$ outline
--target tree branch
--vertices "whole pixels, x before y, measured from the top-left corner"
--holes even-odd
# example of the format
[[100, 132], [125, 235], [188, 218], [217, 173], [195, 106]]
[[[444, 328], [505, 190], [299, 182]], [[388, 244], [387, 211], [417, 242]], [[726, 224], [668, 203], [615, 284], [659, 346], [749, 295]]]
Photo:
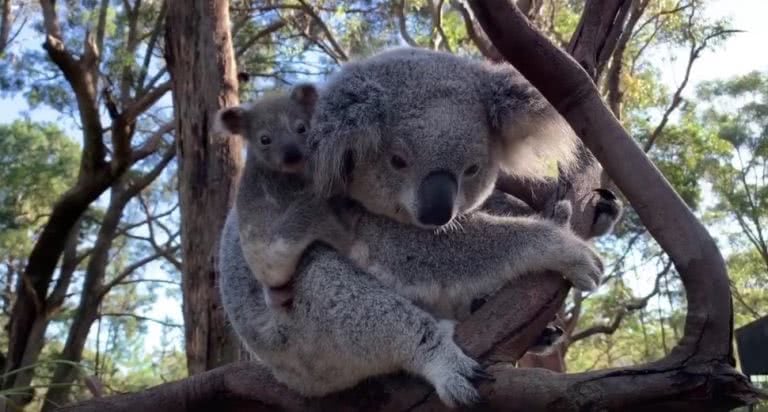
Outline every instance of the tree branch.
[[327, 39], [330, 43], [332, 48], [335, 53], [335, 59], [343, 61], [348, 61], [348, 56], [336, 40], [334, 35], [319, 15], [315, 12], [314, 7], [304, 0], [297, 0], [302, 6], [302, 10], [306, 13], [316, 22]]
[[165, 135], [172, 132], [175, 126], [172, 121], [161, 126], [157, 131], [147, 138], [145, 142], [140, 146], [132, 150], [131, 163], [133, 164], [148, 157], [157, 151]]
[[418, 43], [412, 38], [408, 32], [406, 22], [406, 15], [405, 10], [406, 4], [406, 0], [399, 0], [394, 3], [393, 8], [397, 21], [399, 32], [402, 39], [409, 45], [413, 47], [419, 47]]
[[457, 10], [461, 15], [464, 22], [466, 31], [469, 38], [475, 45], [484, 57], [495, 62], [502, 62], [504, 59], [495, 47], [486, 36], [475, 20], [470, 10], [463, 4], [462, 0], [451, 0], [451, 6]]
[[683, 102], [682, 93], [685, 89], [690, 79], [690, 76], [694, 62], [699, 58], [703, 50], [708, 46], [708, 42], [714, 39], [730, 34], [740, 32], [739, 30], [717, 30], [707, 36], [699, 42], [695, 38], [690, 32], [692, 21], [696, 8], [693, 7], [689, 16], [689, 25], [688, 34], [690, 45], [688, 60], [683, 80], [676, 89], [672, 97], [670, 104], [666, 109], [661, 120], [644, 144], [643, 149], [646, 153], [649, 152], [665, 127], [671, 115], [679, 106]]
[[141, 68], [139, 74], [138, 80], [136, 81], [137, 95], [145, 94], [144, 93], [153, 86], [145, 86], [146, 77], [149, 72], [150, 65], [157, 42], [161, 35], [167, 11], [167, 1], [163, 0], [162, 4], [153, 28], [150, 34]]
[[164, 226], [160, 224], [161, 228], [165, 230], [168, 238], [166, 242], [165, 246], [160, 246], [157, 242], [153, 222], [157, 222], [157, 219], [150, 219], [151, 214], [148, 205], [142, 197], [139, 197], [139, 202], [143, 211], [147, 217], [147, 225], [149, 236], [147, 240], [152, 245], [153, 249], [175, 267], [178, 271], [182, 272], [182, 263], [174, 255], [175, 247], [171, 248], [171, 244], [175, 238], [179, 236], [178, 232], [172, 234], [167, 231]]
[[59, 276], [53, 289], [47, 298], [45, 306], [49, 315], [60, 308], [64, 302], [66, 295], [68, 289], [75, 271], [81, 261], [77, 255], [77, 246], [79, 242], [80, 228], [80, 224], [75, 224], [71, 230], [66, 242], [65, 248], [61, 260], [61, 265], [59, 271]]
[[632, 312], [642, 309], [647, 306], [648, 301], [659, 293], [661, 279], [668, 273], [671, 268], [671, 261], [665, 265], [663, 270], [656, 275], [654, 287], [648, 294], [640, 298], [632, 299], [630, 302], [624, 303], [614, 316], [611, 322], [606, 324], [594, 325], [573, 334], [569, 339], [570, 343], [585, 339], [597, 334], [613, 334], [619, 327], [624, 317]]
[[626, 26], [618, 39], [607, 75], [606, 82], [608, 91], [607, 96], [608, 104], [613, 114], [620, 120], [622, 116], [621, 109], [621, 104], [623, 100], [623, 93], [621, 89], [621, 77], [624, 66], [624, 55], [628, 45], [634, 33], [635, 28], [640, 18], [646, 10], [650, 0], [633, 0], [630, 14]]
[[99, 299], [103, 298], [107, 294], [117, 285], [123, 283], [123, 281], [137, 270], [149, 263], [162, 257], [162, 253], [154, 253], [132, 263], [121, 271], [121, 272], [101, 288], [99, 295]]
[[443, 14], [443, 10], [444, 0], [438, 0], [434, 7], [432, 11], [433, 24], [436, 31], [438, 35], [438, 39], [435, 43], [435, 50], [439, 50], [442, 48], [447, 51], [452, 53], [452, 49], [448, 38], [442, 26]]
[[157, 323], [164, 326], [170, 327], [181, 328], [183, 325], [171, 322], [161, 320], [143, 316], [132, 313], [102, 313], [98, 315], [101, 317], [126, 317], [133, 318], [140, 321], [145, 321]]
[[9, 43], [12, 23], [13, 22], [11, 6], [11, 0], [2, 0], [2, 10], [0, 13], [0, 56], [2, 56], [6, 48]]
[[283, 28], [286, 24], [285, 21], [281, 20], [274, 22], [269, 25], [255, 34], [250, 38], [246, 41], [242, 42], [238, 48], [235, 53], [235, 58], [237, 59], [241, 57], [247, 51], [252, 47], [260, 40]]
[[[70, 51], [66, 49], [59, 24], [53, 0], [40, 0], [46, 32], [46, 40], [43, 46], [49, 57], [60, 70], [72, 89], [76, 98], [84, 135], [82, 164], [85, 169], [91, 171], [97, 171], [103, 166], [106, 149], [102, 137], [102, 127], [96, 99], [96, 80], [93, 76], [96, 62], [93, 58], [85, 59], [90, 53], [83, 52], [84, 60], [77, 60]], [[88, 41], [86, 41], [85, 51], [89, 51]]]
[[598, 79], [603, 70], [604, 66], [614, 49], [619, 37], [624, 29], [624, 24], [633, 0], [587, 0], [584, 7], [584, 11], [573, 36], [568, 46], [568, 51], [573, 57], [589, 74], [592, 79]]

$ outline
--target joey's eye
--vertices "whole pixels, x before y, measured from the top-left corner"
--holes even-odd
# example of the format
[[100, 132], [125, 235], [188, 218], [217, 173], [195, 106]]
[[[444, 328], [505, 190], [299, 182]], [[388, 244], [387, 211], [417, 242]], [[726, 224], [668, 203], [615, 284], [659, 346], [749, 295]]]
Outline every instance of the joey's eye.
[[302, 122], [298, 122], [295, 128], [297, 133], [302, 134], [306, 133], [307, 129], [306, 125]]
[[271, 144], [272, 140], [271, 139], [268, 135], [261, 135], [259, 139], [261, 144], [263, 145], [267, 145]]
[[464, 175], [467, 177], [469, 177], [473, 176], [477, 174], [479, 170], [479, 166], [476, 164], [470, 166], [464, 171]]
[[404, 159], [399, 156], [395, 155], [393, 155], [390, 160], [390, 163], [394, 169], [399, 170], [401, 170], [407, 167], [407, 164]]

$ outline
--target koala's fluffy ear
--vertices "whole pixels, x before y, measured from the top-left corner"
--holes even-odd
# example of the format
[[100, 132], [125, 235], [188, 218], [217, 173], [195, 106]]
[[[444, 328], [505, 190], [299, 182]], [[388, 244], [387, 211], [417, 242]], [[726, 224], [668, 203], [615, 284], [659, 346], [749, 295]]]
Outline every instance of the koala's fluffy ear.
[[318, 99], [318, 92], [315, 86], [309, 83], [303, 83], [301, 84], [296, 84], [291, 91], [290, 98], [301, 105], [309, 113], [313, 113]]
[[488, 65], [480, 79], [487, 94], [485, 100], [492, 132], [499, 138], [503, 153], [501, 161], [502, 168], [508, 173], [524, 177], [539, 178], [553, 174], [557, 163], [565, 171], [575, 164], [577, 142], [578, 138], [567, 123], [552, 105], [520, 74], [511, 65]]
[[213, 127], [213, 131], [214, 133], [243, 135], [247, 126], [247, 110], [241, 106], [232, 107], [220, 109], [216, 114]]
[[381, 130], [386, 114], [388, 98], [385, 88], [367, 75], [366, 67], [351, 63], [342, 69], [328, 84], [319, 100], [315, 114], [315, 121], [309, 135], [308, 141], [312, 150], [313, 180], [316, 191], [324, 195], [343, 193], [354, 165], [363, 163], [366, 157], [378, 148], [381, 137]]

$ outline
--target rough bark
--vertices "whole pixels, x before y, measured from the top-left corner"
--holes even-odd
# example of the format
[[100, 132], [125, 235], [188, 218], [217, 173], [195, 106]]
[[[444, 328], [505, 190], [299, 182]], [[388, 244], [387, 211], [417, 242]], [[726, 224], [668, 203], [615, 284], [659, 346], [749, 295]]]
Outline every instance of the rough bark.
[[600, 74], [615, 48], [618, 40], [624, 30], [624, 24], [633, 0], [587, 0], [584, 7], [584, 12], [571, 39], [567, 49], [570, 54], [593, 79], [598, 79]]
[[227, 139], [208, 133], [218, 108], [238, 104], [238, 88], [233, 50], [229, 29], [228, 0], [174, 0], [169, 2], [166, 30], [166, 57], [173, 83], [173, 101], [175, 109], [175, 126], [178, 142], [180, 208], [181, 214], [183, 311], [185, 323], [185, 341], [189, 374], [196, 374], [235, 360], [238, 352], [238, 344], [227, 325], [216, 287], [218, 275], [216, 269], [219, 234], [235, 192], [236, 183], [242, 168], [241, 142], [237, 139]]
[[614, 115], [621, 121], [621, 104], [623, 100], [623, 93], [621, 89], [621, 80], [624, 64], [624, 57], [626, 50], [635, 28], [640, 18], [643, 14], [650, 0], [633, 0], [629, 17], [625, 28], [619, 37], [612, 57], [606, 80], [607, 98], [609, 107]]
[[0, 10], [0, 56], [2, 56], [8, 44], [10, 39], [11, 27], [13, 21], [13, 17], [11, 11], [11, 0], [2, 0], [2, 10]]
[[[684, 336], [669, 356], [659, 361], [634, 367], [575, 374], [561, 374], [541, 369], [518, 369], [501, 363], [490, 368], [497, 380], [480, 386], [485, 399], [482, 411], [582, 410], [721, 410], [756, 401], [760, 395], [734, 367], [731, 344], [732, 314], [727, 274], [722, 257], [709, 234], [605, 106], [588, 74], [573, 60], [533, 27], [509, 0], [471, 1], [476, 16], [499, 51], [523, 73], [559, 110], [631, 202], [649, 231], [671, 257], [687, 291], [688, 311]], [[105, 410], [162, 410], [170, 405], [186, 411], [214, 408], [225, 410], [324, 410], [347, 411], [353, 410], [408, 411], [445, 410], [434, 394], [430, 394], [423, 384], [407, 379], [372, 381], [346, 392], [318, 400], [302, 400], [275, 383], [255, 364], [233, 364], [201, 375], [134, 394], [101, 399], [66, 409], [70, 411]], [[521, 336], [533, 329], [535, 315], [554, 315], [563, 300], [564, 280], [554, 277], [523, 280], [515, 289], [507, 288], [504, 293], [514, 294], [518, 300], [492, 300], [457, 329], [457, 339], [473, 355], [488, 363], [491, 350], [497, 343], [496, 327], [510, 335]]]

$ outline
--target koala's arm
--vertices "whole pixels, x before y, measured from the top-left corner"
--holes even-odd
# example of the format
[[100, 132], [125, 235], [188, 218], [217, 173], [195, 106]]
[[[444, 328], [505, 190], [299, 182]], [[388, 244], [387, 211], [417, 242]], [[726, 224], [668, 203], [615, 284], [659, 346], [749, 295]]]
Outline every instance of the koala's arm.
[[[592, 211], [591, 220], [587, 237], [589, 239], [605, 236], [611, 233], [615, 225], [621, 217], [624, 205], [612, 191], [600, 188], [593, 191], [589, 201]], [[500, 190], [495, 189], [479, 210], [497, 216], [534, 216], [539, 214], [524, 201]], [[554, 216], [549, 212], [541, 217], [561, 221], [561, 217], [557, 215], [557, 209]]]
[[576, 287], [583, 290], [595, 290], [602, 272], [602, 261], [587, 242], [577, 236], [561, 222], [535, 217], [501, 217], [482, 212], [475, 212], [460, 220], [460, 226], [446, 233], [436, 233], [404, 225], [389, 223], [382, 219], [373, 217], [362, 220], [359, 226], [359, 240], [368, 246], [366, 260], [353, 259], [384, 282], [388, 282], [406, 296], [433, 308], [437, 305], [447, 303], [457, 308], [470, 305], [472, 299], [493, 292], [510, 280], [527, 273], [551, 270], [560, 273]]
[[536, 213], [526, 202], [516, 197], [496, 189], [482, 205], [480, 209], [482, 211], [493, 215], [502, 216], [528, 216]]
[[[271, 220], [257, 227], [250, 227], [246, 224], [241, 225], [240, 233], [246, 258], [252, 270], [258, 273], [257, 278], [270, 287], [275, 288], [284, 286], [289, 282], [304, 251], [313, 243], [317, 241], [323, 242], [344, 254], [351, 248], [353, 238], [351, 228], [345, 226], [333, 211], [327, 200], [308, 195], [297, 199], [284, 210], [271, 214]], [[258, 207], [250, 213], [259, 213]], [[259, 220], [266, 217], [254, 217]]]

